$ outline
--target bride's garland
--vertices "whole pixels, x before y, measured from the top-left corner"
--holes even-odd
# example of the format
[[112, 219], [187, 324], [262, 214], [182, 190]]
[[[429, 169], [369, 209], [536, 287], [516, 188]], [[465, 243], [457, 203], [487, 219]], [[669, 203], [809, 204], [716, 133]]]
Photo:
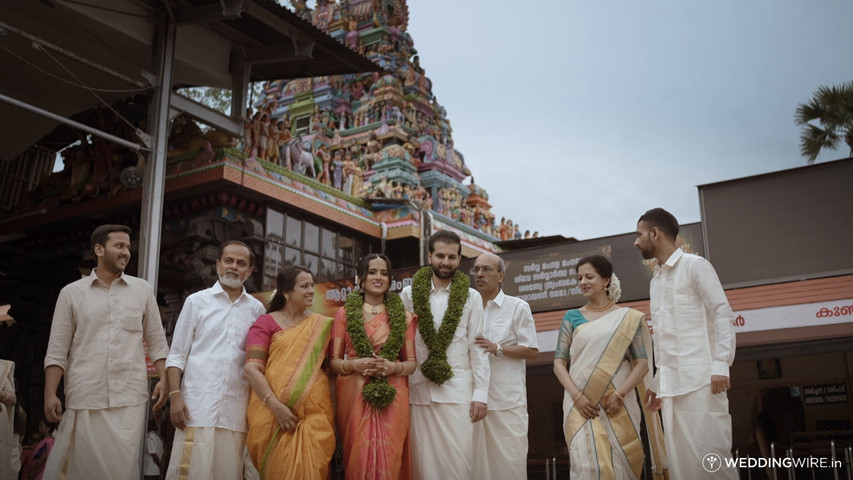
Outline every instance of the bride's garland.
[[430, 306], [429, 297], [431, 288], [432, 268], [424, 267], [417, 271], [413, 278], [412, 287], [412, 296], [414, 310], [418, 317], [418, 329], [429, 351], [428, 357], [420, 366], [422, 374], [431, 381], [440, 385], [454, 376], [451, 367], [447, 361], [447, 351], [460, 321], [464, 306], [468, 298], [470, 280], [468, 276], [457, 270], [452, 278], [448, 306], [438, 331], [435, 330], [433, 317]]
[[[364, 292], [360, 290], [354, 290], [346, 297], [345, 308], [347, 323], [346, 330], [359, 358], [368, 358], [373, 357], [374, 349], [366, 333], [363, 314]], [[384, 303], [389, 316], [390, 330], [387, 340], [380, 350], [379, 355], [389, 361], [396, 361], [405, 340], [406, 328], [406, 312], [403, 304], [398, 295], [390, 294], [385, 296]], [[383, 409], [392, 403], [397, 393], [396, 389], [388, 383], [387, 377], [374, 377], [362, 387], [362, 396], [370, 405], [377, 409]]]

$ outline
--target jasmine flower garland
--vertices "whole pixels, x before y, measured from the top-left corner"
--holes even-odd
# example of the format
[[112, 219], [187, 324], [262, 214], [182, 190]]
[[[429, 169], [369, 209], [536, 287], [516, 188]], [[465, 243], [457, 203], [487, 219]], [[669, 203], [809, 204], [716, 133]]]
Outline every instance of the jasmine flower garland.
[[[367, 336], [364, 324], [363, 308], [364, 302], [364, 292], [360, 290], [353, 290], [345, 299], [345, 309], [347, 321], [346, 329], [355, 350], [359, 358], [368, 358], [373, 356], [374, 348]], [[405, 339], [406, 329], [406, 313], [403, 303], [397, 295], [389, 294], [384, 297], [384, 303], [389, 317], [390, 331], [387, 340], [380, 350], [379, 356], [393, 362], [398, 358]], [[362, 389], [362, 396], [370, 405], [377, 409], [383, 409], [392, 403], [397, 393], [396, 389], [388, 383], [387, 377], [376, 377], [369, 380]]]
[[469, 276], [457, 270], [452, 278], [448, 306], [437, 332], [434, 327], [434, 322], [429, 301], [431, 285], [432, 271], [431, 267], [423, 267], [414, 275], [412, 285], [412, 297], [414, 310], [418, 317], [418, 329], [429, 351], [428, 357], [420, 366], [421, 371], [426, 378], [440, 385], [454, 376], [451, 367], [447, 361], [447, 350], [452, 340], [459, 323], [469, 292]]

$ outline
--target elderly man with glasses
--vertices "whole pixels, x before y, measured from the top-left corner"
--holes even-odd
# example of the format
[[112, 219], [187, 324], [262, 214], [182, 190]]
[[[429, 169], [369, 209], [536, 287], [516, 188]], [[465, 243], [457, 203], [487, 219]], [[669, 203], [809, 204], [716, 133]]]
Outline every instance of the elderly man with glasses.
[[526, 359], [535, 359], [538, 353], [535, 325], [529, 305], [523, 300], [503, 294], [502, 287], [506, 269], [504, 261], [496, 255], [487, 253], [478, 257], [470, 270], [475, 282], [475, 288], [481, 293], [484, 310], [484, 334], [476, 339], [475, 343], [489, 353], [491, 374], [488, 401], [488, 416], [474, 425], [474, 460], [473, 479], [512, 479], [527, 478], [528, 422], [526, 391]]

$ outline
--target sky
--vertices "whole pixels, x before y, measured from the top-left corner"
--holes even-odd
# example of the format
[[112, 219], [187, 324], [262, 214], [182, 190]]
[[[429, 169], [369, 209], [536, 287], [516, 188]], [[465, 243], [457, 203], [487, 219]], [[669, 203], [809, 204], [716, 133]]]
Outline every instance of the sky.
[[[848, 54], [853, 41], [853, 0], [717, 0], [709, 2], [686, 0], [544, 0], [533, 2], [511, 2], [504, 0], [409, 0], [409, 31], [439, 103], [445, 107], [452, 126], [455, 146], [462, 154], [477, 183], [488, 191], [493, 213], [513, 220], [522, 229], [583, 240], [635, 231], [637, 218], [650, 207], [666, 207], [684, 224], [701, 221], [697, 186], [807, 165], [799, 153], [800, 128], [793, 122], [797, 104], [808, 100], [819, 85], [834, 85], [853, 79], [853, 58]], [[817, 162], [849, 157], [847, 149], [823, 152]]]

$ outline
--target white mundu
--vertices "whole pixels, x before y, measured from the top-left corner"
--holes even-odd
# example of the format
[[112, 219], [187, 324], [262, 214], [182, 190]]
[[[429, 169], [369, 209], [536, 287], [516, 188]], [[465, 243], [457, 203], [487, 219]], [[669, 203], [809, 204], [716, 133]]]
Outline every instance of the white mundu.
[[723, 467], [711, 474], [702, 467], [703, 457], [713, 453], [724, 459], [731, 456], [731, 420], [726, 392], [712, 394], [711, 389], [711, 375], [727, 376], [735, 354], [735, 335], [733, 329], [733, 315], [717, 275], [710, 263], [701, 257], [684, 253], [680, 248], [675, 250], [665, 263], [656, 267], [650, 286], [650, 306], [655, 335], [654, 342], [655, 363], [658, 367], [653, 388], [662, 402], [661, 416], [665, 435], [665, 444], [670, 463], [670, 478], [706, 478], [710, 479], [737, 478], [737, 469]]
[[247, 429], [246, 412], [250, 393], [248, 381], [243, 376], [246, 340], [249, 329], [258, 317], [264, 313], [263, 304], [244, 291], [233, 303], [218, 281], [214, 286], [196, 293], [187, 298], [177, 321], [166, 366], [182, 370], [181, 393], [189, 415], [186, 430], [176, 429], [166, 479], [183, 478], [181, 474], [188, 473], [190, 478], [218, 479], [239, 478], [243, 472], [243, 454]]
[[[487, 403], [489, 387], [489, 364], [487, 354], [474, 344], [475, 337], [483, 332], [483, 311], [481, 295], [475, 290], [470, 290], [453, 340], [447, 350], [447, 360], [453, 370], [454, 376], [442, 385], [438, 385], [426, 379], [419, 369], [410, 377], [411, 430], [413, 478], [425, 480], [440, 479], [470, 480], [473, 467], [473, 429], [469, 414], [471, 401]], [[448, 305], [450, 288], [437, 288], [432, 284], [429, 301], [436, 329], [440, 326]], [[415, 341], [416, 354], [419, 367], [428, 356], [428, 349], [418, 331]], [[400, 295], [408, 312], [413, 310], [411, 286], [404, 288]]]
[[[473, 478], [479, 480], [516, 480], [527, 478], [528, 426], [528, 417], [526, 391], [526, 360], [504, 356], [489, 355], [490, 367], [490, 381], [487, 416], [479, 422], [474, 423], [474, 463]], [[507, 295], [501, 290], [493, 300], [489, 300], [484, 311], [484, 337], [502, 346], [520, 346], [538, 349], [534, 320], [529, 305], [523, 300]]]

